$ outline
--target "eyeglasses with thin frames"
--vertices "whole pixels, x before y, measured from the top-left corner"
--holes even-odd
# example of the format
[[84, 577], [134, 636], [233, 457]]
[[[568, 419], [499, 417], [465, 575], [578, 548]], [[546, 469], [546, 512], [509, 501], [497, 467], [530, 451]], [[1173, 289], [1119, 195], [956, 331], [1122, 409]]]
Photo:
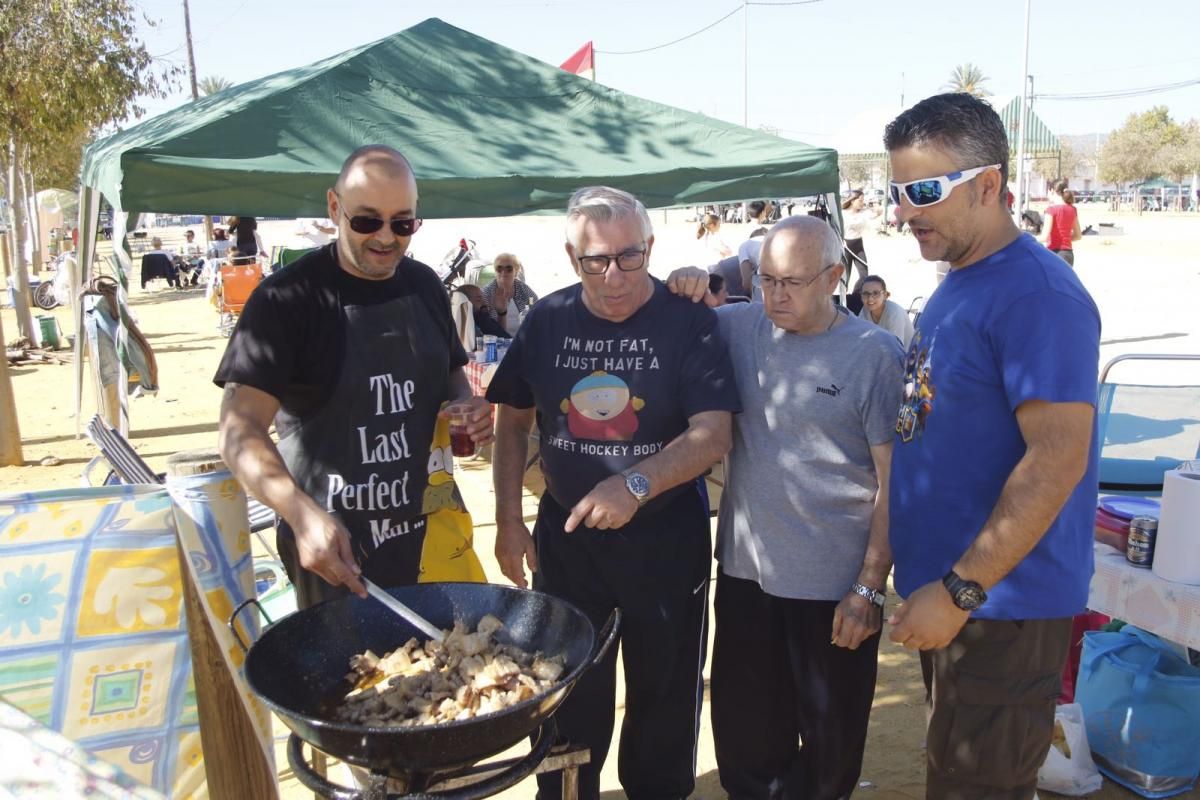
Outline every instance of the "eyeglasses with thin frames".
[[760, 272], [759, 276], [761, 287], [764, 292], [772, 291], [777, 286], [781, 286], [789, 291], [797, 290], [808, 287], [826, 272], [841, 262], [833, 262], [808, 279], [792, 278], [777, 278]]
[[882, 297], [885, 293], [881, 290], [877, 290], [873, 291], [864, 291], [860, 292], [860, 296], [864, 299], [873, 299], [877, 297]]
[[582, 272], [592, 275], [600, 275], [607, 272], [609, 265], [615, 261], [619, 270], [625, 272], [631, 272], [640, 269], [645, 263], [647, 248], [632, 250], [617, 254], [594, 254], [576, 257], [578, 261]]

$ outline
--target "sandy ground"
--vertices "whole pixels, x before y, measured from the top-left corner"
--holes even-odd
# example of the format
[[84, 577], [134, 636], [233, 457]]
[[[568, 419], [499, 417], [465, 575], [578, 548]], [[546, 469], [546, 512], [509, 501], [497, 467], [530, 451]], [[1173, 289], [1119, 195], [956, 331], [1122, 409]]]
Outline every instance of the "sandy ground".
[[[1103, 312], [1102, 363], [1121, 353], [1200, 353], [1200, 333], [1195, 308], [1200, 292], [1200, 217], [1191, 215], [1124, 216], [1082, 206], [1082, 223], [1115, 222], [1125, 230], [1121, 235], [1087, 237], [1077, 244], [1077, 269]], [[219, 393], [210, 380], [226, 343], [216, 330], [217, 315], [199, 290], [176, 292], [156, 282], [147, 292], [134, 288], [131, 307], [159, 358], [162, 390], [155, 396], [131, 402], [132, 442], [153, 467], [162, 471], [167, 456], [178, 451], [214, 447]], [[44, 364], [11, 369], [23, 442], [25, 466], [0, 468], [0, 487], [7, 492], [79, 486], [82, 468], [96, 453], [86, 439], [76, 439], [72, 366]], [[923, 797], [923, 690], [915, 657], [885, 641], [880, 653], [880, 670], [860, 796], [884, 798]], [[431, 221], [414, 240], [414, 255], [435, 265], [462, 235], [476, 239], [486, 256], [510, 249], [522, 256], [530, 282], [541, 294], [572, 281], [562, 247], [562, 220], [554, 218]], [[914, 241], [906, 236], [868, 238], [867, 249], [874, 271], [886, 276], [895, 300], [906, 307], [913, 298], [928, 295], [936, 285], [933, 266], [920, 260]], [[458, 476], [476, 520], [477, 547], [493, 580], [503, 580], [491, 556], [493, 537], [490, 470], [486, 461], [461, 462]], [[705, 263], [696, 246], [694, 225], [684, 222], [683, 212], [652, 212], [658, 234], [651, 269], [661, 276], [678, 264]], [[723, 797], [717, 778], [706, 712], [699, 756], [696, 798]], [[267, 245], [286, 244], [295, 224], [269, 221], [262, 226]], [[307, 797], [280, 758], [279, 765], [286, 797]], [[621, 796], [613, 757], [604, 773], [603, 787], [609, 797]], [[6, 308], [0, 315], [7, 341], [17, 336], [12, 310]], [[1108, 782], [1096, 798], [1134, 796]], [[735, 247], [746, 228], [730, 225], [723, 233]], [[72, 330], [70, 308], [54, 310], [64, 330]], [[509, 797], [532, 797], [532, 781], [507, 792]], [[95, 402], [88, 388], [83, 397], [83, 419], [94, 413]], [[1123, 366], [1125, 380], [1139, 380], [1148, 370]], [[168, 244], [182, 240], [182, 229], [164, 231]], [[44, 458], [58, 463], [41, 467]]]

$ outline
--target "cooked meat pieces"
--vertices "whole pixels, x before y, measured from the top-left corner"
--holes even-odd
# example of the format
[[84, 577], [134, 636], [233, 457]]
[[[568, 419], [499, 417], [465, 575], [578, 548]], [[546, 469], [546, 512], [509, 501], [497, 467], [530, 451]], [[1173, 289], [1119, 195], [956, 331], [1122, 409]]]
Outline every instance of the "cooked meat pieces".
[[337, 720], [372, 726], [419, 726], [469, 718], [500, 710], [544, 692], [556, 683], [564, 671], [563, 656], [548, 657], [540, 653], [530, 654], [510, 644], [495, 642], [495, 636], [503, 627], [502, 621], [490, 614], [483, 617], [472, 632], [459, 623], [438, 642], [419, 643], [415, 638], [381, 657], [368, 650], [349, 659], [352, 671], [348, 676], [356, 685], [335, 713]]

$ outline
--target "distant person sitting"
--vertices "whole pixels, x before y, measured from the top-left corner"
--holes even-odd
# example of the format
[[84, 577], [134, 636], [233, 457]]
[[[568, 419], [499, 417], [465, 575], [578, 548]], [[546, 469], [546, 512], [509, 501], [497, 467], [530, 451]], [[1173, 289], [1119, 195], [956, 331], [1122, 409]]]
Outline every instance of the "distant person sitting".
[[162, 240], [158, 237], [153, 237], [151, 243], [151, 250], [143, 254], [141, 264], [141, 286], [144, 291], [148, 282], [157, 278], [165, 278], [169, 285], [178, 289], [182, 288], [179, 277], [179, 271], [172, 254], [166, 252], [163, 248]]
[[863, 307], [858, 314], [859, 318], [873, 323], [890, 332], [898, 338], [903, 348], [907, 350], [914, 333], [913, 325], [905, 309], [889, 299], [890, 295], [881, 276], [869, 275], [861, 281], [861, 295]]
[[763, 238], [767, 232], [767, 227], [760, 227], [752, 232], [749, 238], [739, 246], [737, 256], [739, 264], [739, 272], [744, 293], [751, 297], [752, 301], [762, 302], [762, 291], [759, 283], [758, 270]]
[[485, 299], [483, 291], [480, 287], [470, 284], [455, 287], [456, 292], [464, 294], [470, 302], [473, 310], [473, 318], [477, 335], [492, 335], [504, 338], [512, 338], [512, 336], [491, 314], [492, 310]]
[[503, 327], [510, 336], [515, 335], [521, 323], [521, 317], [539, 298], [524, 280], [523, 266], [517, 256], [511, 253], [501, 253], [495, 257], [492, 265], [496, 277], [481, 290], [488, 309], [489, 316]]
[[208, 259], [223, 259], [233, 243], [227, 237], [225, 230], [221, 228], [214, 228], [213, 233], [214, 238], [209, 247], [207, 253]]
[[205, 263], [203, 247], [195, 239], [195, 233], [190, 229], [185, 231], [185, 242], [182, 248], [181, 256], [183, 261], [183, 269], [190, 273], [189, 285], [193, 286], [197, 285]]
[[712, 300], [709, 304], [713, 307], [725, 305], [727, 301], [728, 295], [726, 287], [726, 282], [723, 276], [717, 273], [710, 273], [708, 280], [708, 290]]

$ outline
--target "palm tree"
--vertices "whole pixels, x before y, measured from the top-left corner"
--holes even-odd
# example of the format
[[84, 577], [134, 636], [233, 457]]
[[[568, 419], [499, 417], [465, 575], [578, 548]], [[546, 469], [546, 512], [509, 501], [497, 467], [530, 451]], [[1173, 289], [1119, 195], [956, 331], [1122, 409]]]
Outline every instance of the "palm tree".
[[232, 86], [232, 82], [220, 76], [208, 76], [201, 79], [198, 84], [199, 91], [201, 95], [206, 96], [216, 93]]
[[968, 62], [955, 67], [951, 74], [950, 81], [942, 88], [957, 92], [967, 93], [980, 98], [989, 96], [990, 92], [982, 86], [990, 79], [984, 75], [979, 67]]

